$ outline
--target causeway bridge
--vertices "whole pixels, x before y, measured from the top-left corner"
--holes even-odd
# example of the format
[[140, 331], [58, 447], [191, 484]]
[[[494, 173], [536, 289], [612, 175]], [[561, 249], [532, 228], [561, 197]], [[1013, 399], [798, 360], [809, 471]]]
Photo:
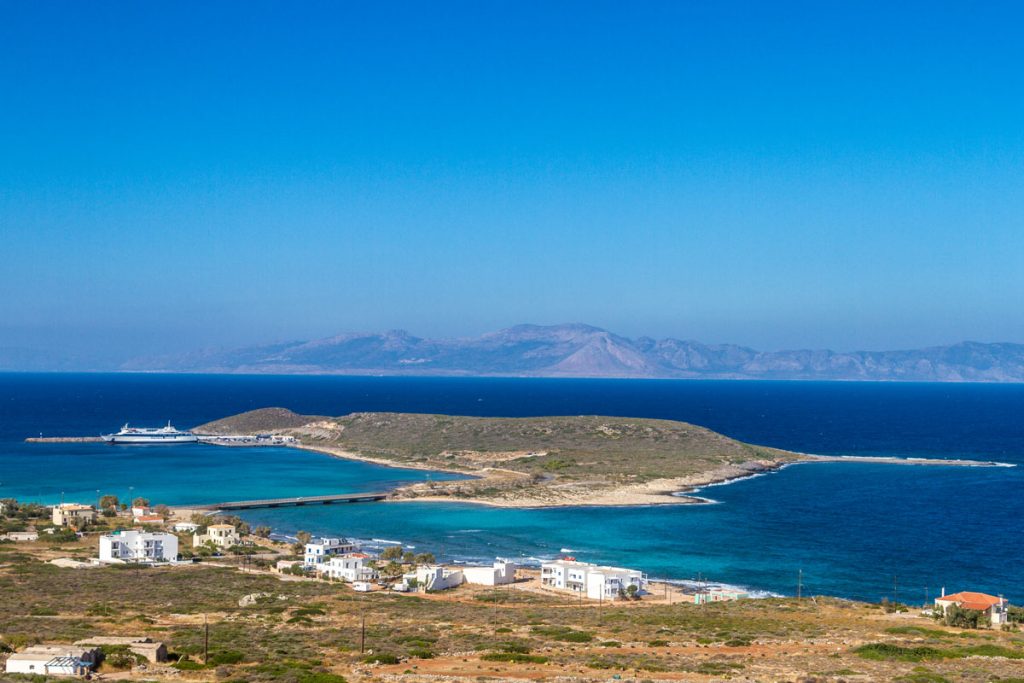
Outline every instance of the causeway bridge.
[[357, 503], [376, 502], [386, 499], [389, 494], [378, 492], [370, 493], [351, 493], [328, 495], [266, 499], [221, 502], [205, 504], [196, 504], [175, 506], [171, 509], [219, 510], [223, 511], [262, 508], [271, 508], [313, 505], [322, 505], [338, 503]]

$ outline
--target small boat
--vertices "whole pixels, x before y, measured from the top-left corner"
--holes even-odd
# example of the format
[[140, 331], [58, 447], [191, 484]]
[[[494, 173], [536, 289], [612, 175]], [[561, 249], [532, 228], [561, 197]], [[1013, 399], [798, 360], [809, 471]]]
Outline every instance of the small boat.
[[150, 444], [171, 444], [194, 443], [198, 442], [198, 437], [190, 432], [177, 430], [169, 421], [165, 427], [153, 428], [145, 428], [131, 427], [126, 423], [119, 432], [100, 436], [104, 442], [112, 444], [133, 444], [137, 445]]

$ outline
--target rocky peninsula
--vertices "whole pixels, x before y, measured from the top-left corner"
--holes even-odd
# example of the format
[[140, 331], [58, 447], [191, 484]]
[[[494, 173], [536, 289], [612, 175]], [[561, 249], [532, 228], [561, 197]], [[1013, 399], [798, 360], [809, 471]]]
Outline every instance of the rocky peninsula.
[[891, 458], [816, 456], [740, 442], [702, 427], [678, 421], [599, 416], [566, 416], [523, 418], [499, 418], [400, 413], [356, 413], [339, 417], [300, 415], [284, 408], [266, 408], [236, 415], [199, 426], [193, 431], [205, 435], [269, 433], [295, 437], [294, 446], [343, 458], [390, 466], [452, 472], [466, 475], [466, 479], [440, 482], [432, 481], [404, 486], [392, 491], [389, 500], [467, 502], [505, 507], [613, 506], [683, 504], [704, 501], [689, 494], [700, 487], [769, 472], [799, 462], [841, 461], [984, 466], [997, 464], [966, 460], [907, 460]]

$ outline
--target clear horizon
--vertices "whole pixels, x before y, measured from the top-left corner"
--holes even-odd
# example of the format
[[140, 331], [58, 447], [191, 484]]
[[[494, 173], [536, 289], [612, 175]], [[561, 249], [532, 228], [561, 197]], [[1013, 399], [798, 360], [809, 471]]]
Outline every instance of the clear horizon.
[[154, 5], [63, 3], [0, 5], [0, 86], [7, 97], [0, 111], [0, 210], [4, 255], [0, 278], [0, 351], [17, 348], [108, 359], [401, 328], [423, 337], [469, 337], [518, 324], [584, 322], [631, 338], [643, 335], [778, 349], [892, 350], [977, 340], [1024, 343], [1024, 267], [1024, 65], [1016, 34], [1024, 9], [1015, 3], [741, 3], [474, 3], [419, 4], [241, 3]]

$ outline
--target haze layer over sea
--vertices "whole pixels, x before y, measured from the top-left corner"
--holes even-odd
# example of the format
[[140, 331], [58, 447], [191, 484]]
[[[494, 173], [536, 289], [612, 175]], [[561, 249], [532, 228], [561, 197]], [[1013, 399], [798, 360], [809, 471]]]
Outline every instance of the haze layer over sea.
[[[93, 444], [30, 445], [22, 442], [27, 436], [81, 436], [116, 430], [121, 424], [158, 425], [169, 419], [182, 428], [254, 408], [280, 405], [302, 413], [337, 415], [355, 411], [403, 411], [496, 416], [601, 414], [686, 420], [744, 441], [810, 453], [972, 458], [1024, 464], [1024, 385], [692, 381], [29, 374], [0, 374], [0, 496], [55, 502], [61, 498], [90, 502], [98, 491], [124, 497], [132, 493], [170, 504], [377, 489], [428, 476], [422, 472], [384, 468], [294, 450], [181, 446], [124, 448]], [[919, 467], [842, 463], [796, 465], [773, 474], [704, 490], [718, 504], [637, 508], [514, 510], [431, 503], [368, 504], [250, 511], [246, 518], [278, 529], [396, 540], [454, 558], [553, 557], [568, 549], [581, 559], [639, 567], [653, 576], [688, 579], [700, 573], [714, 580], [786, 594], [795, 593], [798, 570], [803, 570], [805, 592], [875, 600], [886, 597], [921, 603], [944, 585], [950, 590], [981, 590], [1024, 601], [1024, 536], [1020, 532], [1019, 502], [1024, 494], [1024, 468]]]

